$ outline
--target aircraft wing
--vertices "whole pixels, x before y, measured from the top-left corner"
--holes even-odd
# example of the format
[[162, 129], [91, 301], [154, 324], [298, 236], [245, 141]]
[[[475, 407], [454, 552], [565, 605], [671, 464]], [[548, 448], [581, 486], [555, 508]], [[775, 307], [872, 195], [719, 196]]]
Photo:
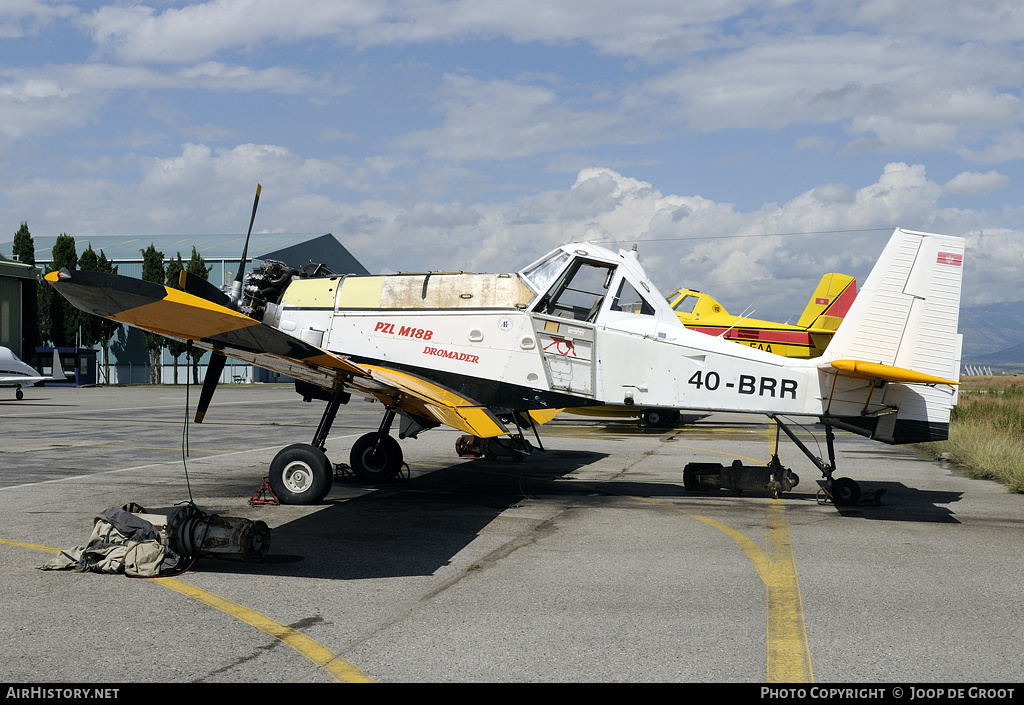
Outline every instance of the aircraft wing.
[[390, 407], [417, 415], [480, 437], [494, 437], [508, 432], [492, 412], [469, 399], [406, 372], [379, 366], [364, 366], [212, 301], [152, 282], [111, 274], [82, 271], [48, 273], [45, 278], [64, 296], [81, 310], [161, 335], [192, 341], [197, 346], [329, 389], [352, 388], [373, 396]]

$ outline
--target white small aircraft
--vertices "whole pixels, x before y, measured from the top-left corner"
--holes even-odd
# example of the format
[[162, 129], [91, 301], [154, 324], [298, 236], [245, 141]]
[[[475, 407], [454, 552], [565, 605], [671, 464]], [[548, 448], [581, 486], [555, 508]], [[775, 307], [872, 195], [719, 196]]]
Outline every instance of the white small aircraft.
[[[459, 441], [487, 456], [499, 448], [524, 456], [532, 449], [522, 430], [547, 422], [565, 408], [620, 405], [750, 413], [771, 416], [820, 471], [836, 503], [855, 503], [861, 495], [856, 481], [834, 477], [833, 426], [893, 445], [946, 439], [959, 376], [961, 341], [957, 328], [965, 241], [961, 238], [896, 229], [823, 356], [813, 359], [786, 358], [687, 329], [644, 272], [635, 250], [614, 252], [590, 243], [562, 245], [516, 274], [431, 273], [366, 276], [307, 276], [278, 262], [265, 262], [243, 289], [241, 266], [229, 293], [182, 272], [180, 290], [132, 278], [81, 271], [48, 273], [45, 279], [81, 310], [184, 341], [213, 352], [195, 417], [203, 420], [227, 356], [294, 377], [300, 394], [329, 401], [312, 443], [286, 446], [271, 463], [269, 478], [273, 493], [284, 503], [305, 504], [321, 501], [333, 484], [333, 465], [325, 455], [325, 441], [338, 410], [353, 391], [377, 398], [386, 408], [380, 428], [356, 440], [349, 456], [353, 472], [363, 480], [380, 481], [396, 476], [403, 462], [402, 446], [389, 433], [397, 415], [402, 439], [444, 424], [470, 434]], [[775, 496], [794, 487], [799, 479], [775, 458], [767, 467], [688, 465], [683, 476], [687, 488], [762, 489]], [[825, 425], [829, 460], [814, 457], [781, 417], [812, 416]]]
[[21, 360], [8, 348], [0, 346], [0, 387], [16, 387], [16, 400], [22, 400], [24, 396], [22, 387], [31, 386], [38, 382], [45, 381], [67, 381], [67, 376], [61, 365], [59, 352], [54, 349], [53, 358], [52, 376], [43, 375]]

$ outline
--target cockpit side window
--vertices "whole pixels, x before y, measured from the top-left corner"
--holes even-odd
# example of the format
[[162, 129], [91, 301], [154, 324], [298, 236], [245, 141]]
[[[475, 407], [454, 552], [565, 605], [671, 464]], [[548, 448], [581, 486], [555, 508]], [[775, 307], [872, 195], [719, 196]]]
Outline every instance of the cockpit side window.
[[593, 321], [601, 307], [606, 295], [615, 271], [615, 265], [602, 264], [583, 261], [578, 261], [566, 273], [558, 284], [552, 288], [549, 296], [543, 299], [536, 311], [550, 315], [584, 321]]
[[630, 282], [623, 278], [611, 307], [612, 310], [628, 313], [643, 315], [654, 315], [655, 312], [653, 307], [633, 286]]

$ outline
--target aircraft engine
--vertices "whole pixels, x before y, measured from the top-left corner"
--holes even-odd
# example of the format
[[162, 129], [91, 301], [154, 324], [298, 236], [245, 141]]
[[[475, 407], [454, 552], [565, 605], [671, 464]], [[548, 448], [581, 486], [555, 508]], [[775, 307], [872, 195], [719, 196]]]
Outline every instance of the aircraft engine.
[[270, 548], [270, 530], [265, 522], [217, 515], [208, 515], [191, 505], [183, 505], [169, 510], [167, 514], [150, 514], [143, 511], [134, 513], [152, 524], [160, 534], [161, 542], [180, 556], [188, 558], [202, 557], [253, 562], [262, 562]]
[[745, 490], [765, 492], [777, 498], [781, 492], [789, 491], [799, 483], [799, 477], [790, 470], [775, 464], [764, 466], [744, 466], [740, 460], [736, 460], [729, 466], [713, 463], [690, 463], [685, 466], [683, 472], [684, 487], [688, 491], [710, 492], [726, 489], [736, 492]]

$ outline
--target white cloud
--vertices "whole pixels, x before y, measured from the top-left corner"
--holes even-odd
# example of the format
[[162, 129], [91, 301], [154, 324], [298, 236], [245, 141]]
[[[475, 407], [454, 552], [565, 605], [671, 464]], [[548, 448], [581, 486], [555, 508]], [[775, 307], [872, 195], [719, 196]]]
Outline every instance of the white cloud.
[[[426, 0], [410, 3], [381, 0], [237, 0], [71, 3], [13, 0], [0, 6], [0, 26], [28, 59], [0, 61], [0, 208], [15, 226], [26, 218], [41, 232], [107, 233], [236, 232], [245, 227], [254, 182], [265, 184], [259, 226], [275, 231], [338, 232], [374, 268], [514, 269], [565, 240], [597, 238], [639, 248], [662, 288], [695, 283], [740, 310], [756, 296], [760, 315], [802, 306], [814, 279], [826, 270], [865, 274], [892, 225], [976, 236], [964, 270], [973, 274], [968, 297], [1009, 296], [1024, 207], [1008, 188], [1024, 160], [1022, 9], [1007, 0], [968, 4], [939, 0], [927, 7], [871, 0], [850, 4], [764, 0], [614, 0], [585, 4], [567, 0]], [[978, 210], [943, 207], [948, 196], [971, 196]], [[553, 188], [555, 173], [572, 168], [576, 183]], [[999, 171], [973, 170], [966, 162], [1000, 164]], [[959, 174], [942, 185], [928, 178], [930, 173]], [[764, 234], [832, 232], [808, 236]]]
[[[125, 185], [92, 177], [75, 180], [6, 178], [0, 185], [6, 195], [36, 214], [30, 225], [36, 234], [68, 231], [75, 235], [244, 232], [256, 180], [264, 184], [257, 229], [272, 232], [334, 232], [372, 271], [425, 270], [515, 271], [556, 245], [579, 240], [597, 240], [614, 248], [638, 244], [642, 262], [664, 293], [684, 284], [710, 292], [729, 309], [741, 311], [754, 300], [760, 317], [783, 319], [800, 311], [818, 278], [826, 272], [841, 272], [864, 278], [894, 226], [972, 237], [965, 263], [965, 303], [1019, 299], [1024, 232], [998, 225], [1006, 214], [939, 208], [938, 201], [951, 187], [930, 181], [923, 166], [891, 162], [876, 181], [859, 187], [828, 183], [797, 195], [781, 205], [770, 203], [751, 212], [695, 195], [665, 194], [651, 184], [605, 168], [582, 169], [571, 187], [547, 191], [509, 201], [467, 205], [456, 202], [403, 202], [399, 196], [350, 201], [343, 196], [386, 176], [387, 163], [302, 158], [281, 146], [248, 144], [225, 150], [189, 143], [174, 158], [138, 160], [139, 182]], [[952, 180], [969, 189], [999, 183], [998, 174], [964, 174]]]
[[17, 38], [27, 35], [35, 35], [49, 26], [55, 21], [68, 19], [77, 15], [78, 11], [72, 3], [52, 2], [45, 0], [5, 0], [0, 6], [0, 39], [10, 39]]
[[962, 172], [946, 183], [943, 187], [943, 193], [947, 195], [959, 194], [974, 195], [979, 195], [1009, 186], [1009, 177], [996, 171], [992, 170], [984, 173], [968, 172]]
[[[483, 81], [465, 76], [448, 74], [444, 80], [444, 87], [436, 111], [445, 115], [439, 127], [411, 132], [394, 140], [394, 146], [403, 149], [424, 150], [431, 158], [441, 160], [509, 159], [567, 149], [607, 141], [611, 133], [619, 131], [627, 121], [612, 111], [571, 109], [554, 88], [508, 81]], [[629, 135], [618, 133], [616, 140], [634, 140]]]
[[185, 90], [196, 91], [264, 92], [287, 94], [341, 95], [349, 90], [348, 85], [335, 83], [328, 78], [311, 76], [301, 71], [280, 67], [263, 69], [213, 62], [164, 72], [137, 66], [122, 66], [111, 64], [85, 64], [47, 65], [31, 68], [0, 68], [0, 143], [49, 134], [99, 121], [104, 115], [104, 110], [115, 96], [132, 91]]
[[415, 3], [396, 3], [383, 0], [293, 0], [285, 5], [275, 0], [212, 0], [160, 11], [144, 5], [106, 5], [82, 19], [82, 24], [100, 47], [130, 61], [157, 62], [191, 62], [208, 58], [222, 51], [278, 42], [292, 42], [325, 37], [361, 48], [407, 43], [450, 42], [472, 38], [503, 36], [518, 42], [536, 41], [557, 44], [587, 42], [613, 55], [661, 57], [687, 53], [709, 45], [703, 35], [718, 33], [715, 24], [763, 5], [757, 0], [700, 0], [681, 5], [670, 0], [615, 0], [588, 4], [585, 8], [573, 0], [426, 0]]

